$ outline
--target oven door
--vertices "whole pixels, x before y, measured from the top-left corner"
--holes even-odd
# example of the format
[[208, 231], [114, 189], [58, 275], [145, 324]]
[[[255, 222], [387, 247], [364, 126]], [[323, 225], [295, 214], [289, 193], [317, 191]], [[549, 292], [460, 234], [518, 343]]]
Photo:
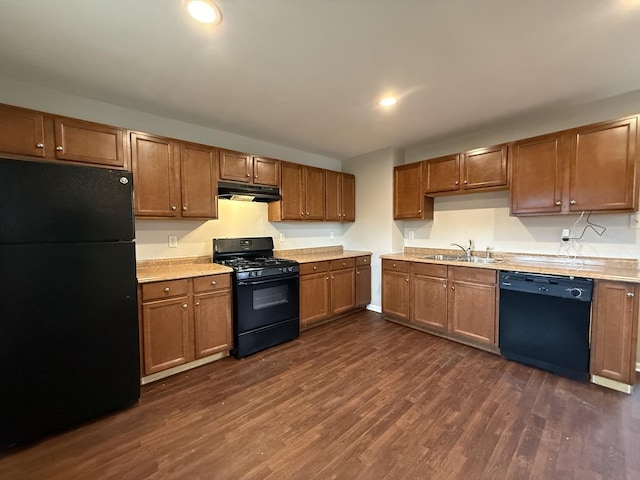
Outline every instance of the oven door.
[[236, 290], [234, 323], [235, 333], [239, 334], [282, 322], [288, 320], [299, 318], [299, 275], [297, 274], [266, 279], [236, 281]]

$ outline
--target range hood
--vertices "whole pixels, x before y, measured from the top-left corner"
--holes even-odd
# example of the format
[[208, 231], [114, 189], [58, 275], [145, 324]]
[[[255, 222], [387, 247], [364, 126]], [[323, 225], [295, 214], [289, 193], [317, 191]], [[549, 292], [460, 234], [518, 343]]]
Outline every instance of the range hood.
[[239, 201], [270, 202], [281, 200], [280, 192], [278, 187], [254, 185], [220, 181], [218, 184], [218, 199], [227, 199]]

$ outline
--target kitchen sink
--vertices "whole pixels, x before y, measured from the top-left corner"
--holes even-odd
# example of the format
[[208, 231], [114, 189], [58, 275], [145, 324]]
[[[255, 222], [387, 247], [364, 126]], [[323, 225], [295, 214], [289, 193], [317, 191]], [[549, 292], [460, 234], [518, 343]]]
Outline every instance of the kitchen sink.
[[434, 255], [427, 255], [420, 258], [439, 261], [454, 261], [468, 263], [489, 264], [494, 263], [498, 263], [501, 261], [493, 258], [480, 257], [476, 256], [465, 256], [449, 255], [438, 254]]

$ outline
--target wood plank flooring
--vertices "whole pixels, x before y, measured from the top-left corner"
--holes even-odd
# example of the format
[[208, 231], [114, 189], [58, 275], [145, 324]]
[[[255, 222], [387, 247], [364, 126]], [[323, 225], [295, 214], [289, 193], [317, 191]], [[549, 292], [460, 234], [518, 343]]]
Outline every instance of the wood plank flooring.
[[303, 333], [300, 339], [241, 360], [228, 358], [144, 387], [138, 406], [23, 448], [0, 455], [0, 479], [80, 479], [446, 479], [640, 479], [640, 393], [630, 396], [592, 385], [579, 383], [504, 360], [497, 356], [387, 322], [374, 312], [363, 312]]

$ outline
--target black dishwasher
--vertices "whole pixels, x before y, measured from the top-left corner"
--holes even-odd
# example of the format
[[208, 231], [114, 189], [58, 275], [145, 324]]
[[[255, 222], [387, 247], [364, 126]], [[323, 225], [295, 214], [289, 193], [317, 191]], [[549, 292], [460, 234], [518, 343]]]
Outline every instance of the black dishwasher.
[[499, 326], [499, 349], [504, 358], [552, 372], [578, 381], [589, 381], [589, 347], [590, 313], [593, 285], [592, 279], [502, 271], [500, 275]]

